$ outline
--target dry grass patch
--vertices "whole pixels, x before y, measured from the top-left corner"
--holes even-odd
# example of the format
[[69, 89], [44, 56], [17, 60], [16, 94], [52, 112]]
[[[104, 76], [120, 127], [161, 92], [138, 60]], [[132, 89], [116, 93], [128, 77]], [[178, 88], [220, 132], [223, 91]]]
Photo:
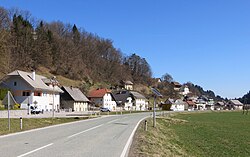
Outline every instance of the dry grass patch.
[[130, 152], [129, 156], [132, 157], [158, 157], [183, 156], [187, 156], [185, 152], [176, 144], [171, 141], [176, 140], [178, 140], [178, 137], [177, 137], [172, 129], [169, 129], [169, 125], [173, 124], [177, 124], [187, 123], [187, 121], [168, 117], [160, 117], [158, 118], [157, 119], [157, 127], [155, 128], [151, 127], [153, 126], [152, 119], [147, 119], [148, 123], [148, 132], [144, 131], [144, 123], [141, 123], [135, 135], [133, 143], [132, 143]]

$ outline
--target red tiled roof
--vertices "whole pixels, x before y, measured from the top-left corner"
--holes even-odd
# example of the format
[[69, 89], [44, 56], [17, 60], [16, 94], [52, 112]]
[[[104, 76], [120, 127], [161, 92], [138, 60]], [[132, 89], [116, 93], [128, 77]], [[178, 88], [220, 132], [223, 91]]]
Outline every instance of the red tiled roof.
[[87, 97], [94, 98], [101, 98], [107, 93], [111, 93], [111, 90], [105, 89], [96, 89], [94, 90], [93, 90], [89, 92], [89, 96]]
[[194, 105], [196, 104], [192, 101], [187, 101], [187, 104], [190, 105]]

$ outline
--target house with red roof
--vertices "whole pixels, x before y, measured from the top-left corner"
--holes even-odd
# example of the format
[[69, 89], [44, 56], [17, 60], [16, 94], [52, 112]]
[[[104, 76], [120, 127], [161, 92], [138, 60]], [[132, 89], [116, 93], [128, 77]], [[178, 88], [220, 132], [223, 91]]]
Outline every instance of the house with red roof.
[[112, 95], [111, 90], [105, 88], [103, 89], [98, 89], [100, 88], [92, 90], [91, 90], [88, 95], [89, 100], [96, 106], [101, 107], [107, 108], [112, 111], [116, 110], [117, 105], [115, 99], [114, 101], [114, 97]]

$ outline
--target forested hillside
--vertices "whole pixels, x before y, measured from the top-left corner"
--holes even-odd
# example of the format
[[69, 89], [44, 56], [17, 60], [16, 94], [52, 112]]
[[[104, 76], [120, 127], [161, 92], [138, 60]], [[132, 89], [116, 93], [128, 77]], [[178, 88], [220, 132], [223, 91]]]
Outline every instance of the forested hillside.
[[[85, 31], [84, 28], [79, 28], [74, 24], [66, 24], [59, 21], [49, 22], [37, 20], [28, 12], [15, 9], [8, 10], [0, 6], [0, 78], [12, 71], [17, 69], [27, 71], [35, 70], [39, 73], [48, 77], [55, 74], [63, 85], [71, 85], [76, 86], [87, 92], [91, 86], [99, 85], [109, 87], [113, 87], [119, 84], [120, 80], [129, 80], [136, 84], [135, 89], [150, 97], [149, 86], [156, 86], [166, 97], [179, 98], [178, 92], [174, 91], [174, 86], [170, 83], [174, 79], [169, 75], [165, 75], [162, 83], [158, 84], [156, 80], [152, 78], [151, 68], [146, 59], [141, 57], [134, 53], [125, 52], [132, 55], [127, 56], [118, 48], [114, 47], [112, 40], [103, 38], [95, 34]], [[198, 95], [205, 94], [215, 98], [214, 92], [210, 91], [204, 92], [202, 88], [198, 86], [190, 85], [191, 92]]]
[[135, 54], [126, 57], [119, 49], [113, 46], [112, 40], [102, 38], [97, 35], [87, 32], [83, 28], [79, 28], [75, 25], [65, 24], [59, 21], [48, 23], [44, 21], [34, 19], [27, 11], [13, 10], [7, 10], [0, 7], [0, 77], [16, 69], [28, 71], [40, 67], [46, 67], [53, 75], [60, 75], [74, 80], [78, 80], [110, 83], [115, 84], [122, 80], [130, 80], [136, 83], [148, 84], [152, 74], [150, 67], [145, 58], [143, 58]]

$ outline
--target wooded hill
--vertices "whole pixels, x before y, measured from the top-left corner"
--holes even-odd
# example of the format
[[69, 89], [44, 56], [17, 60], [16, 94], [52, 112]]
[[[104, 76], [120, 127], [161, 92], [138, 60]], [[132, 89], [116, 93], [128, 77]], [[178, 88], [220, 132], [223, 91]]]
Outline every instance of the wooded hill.
[[0, 8], [0, 60], [0, 72], [2, 76], [15, 69], [26, 70], [26, 71], [40, 67], [45, 67], [49, 69], [51, 73], [58, 75], [62, 75], [70, 79], [87, 81], [91, 80], [98, 82], [118, 83], [119, 80], [130, 80], [139, 83], [146, 83], [150, 79], [152, 74], [150, 67], [145, 58], [143, 58], [135, 54], [126, 57], [120, 50], [114, 47], [111, 40], [102, 38], [97, 35], [90, 33], [78, 28], [76, 25], [65, 24], [59, 21], [49, 23], [34, 19], [28, 12], [16, 10], [7, 10], [3, 8]]
[[[35, 70], [46, 76], [56, 75], [63, 85], [71, 85], [76, 86], [87, 92], [92, 85], [107, 85], [110, 87], [118, 85], [121, 80], [129, 80], [138, 85], [136, 89], [140, 89], [145, 94], [150, 94], [148, 86], [154, 86], [156, 81], [152, 76], [151, 68], [146, 59], [141, 57], [136, 54], [132, 54], [129, 56], [124, 55], [119, 49], [114, 47], [112, 40], [102, 38], [95, 34], [89, 33], [82, 28], [78, 28], [76, 25], [66, 24], [59, 21], [51, 22], [50, 23], [40, 20], [35, 20], [29, 12], [16, 9], [8, 10], [0, 6], [0, 78], [17, 69], [27, 71]], [[168, 97], [178, 97], [178, 93], [173, 90], [173, 87], [169, 81], [166, 81], [157, 87]]]

